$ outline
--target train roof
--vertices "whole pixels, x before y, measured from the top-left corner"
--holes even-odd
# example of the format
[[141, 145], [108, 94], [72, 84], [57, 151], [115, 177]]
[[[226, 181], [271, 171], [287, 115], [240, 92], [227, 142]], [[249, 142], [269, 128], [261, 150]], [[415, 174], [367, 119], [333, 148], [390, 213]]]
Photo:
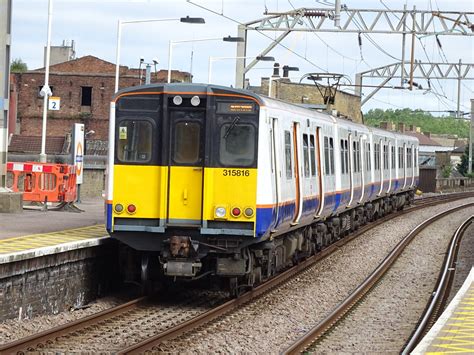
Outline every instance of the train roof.
[[122, 96], [133, 93], [188, 93], [186, 94], [200, 93], [213, 94], [217, 95], [222, 94], [232, 94], [240, 96], [245, 96], [253, 99], [260, 104], [264, 104], [261, 96], [250, 91], [246, 90], [231, 88], [223, 86], [211, 84], [189, 83], [155, 83], [153, 84], [143, 85], [121, 89], [115, 94], [114, 99], [115, 100]]
[[296, 104], [290, 103], [263, 95], [257, 94], [251, 91], [212, 84], [194, 83], [155, 83], [153, 84], [143, 85], [126, 88], [120, 90], [114, 95], [114, 100], [132, 93], [185, 93], [189, 94], [198, 93], [204, 93], [218, 95], [234, 94], [234, 95], [246, 97], [253, 99], [261, 105], [272, 108], [289, 111], [307, 116], [312, 116], [318, 119], [323, 120], [329, 123], [336, 123], [345, 126], [359, 129], [361, 131], [369, 131], [376, 134], [384, 136], [389, 136], [410, 141], [419, 142], [416, 137], [405, 135], [401, 133], [383, 130], [379, 128], [371, 127], [341, 118], [335, 117], [328, 113], [311, 110], [300, 106]]

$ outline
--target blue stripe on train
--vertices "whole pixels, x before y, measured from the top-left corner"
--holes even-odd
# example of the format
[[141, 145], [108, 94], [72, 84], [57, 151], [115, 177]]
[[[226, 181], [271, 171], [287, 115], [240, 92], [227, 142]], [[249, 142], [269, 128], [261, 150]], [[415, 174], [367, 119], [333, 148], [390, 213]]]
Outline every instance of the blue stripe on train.
[[106, 207], [106, 229], [107, 231], [111, 231], [112, 227], [112, 204], [107, 204]]

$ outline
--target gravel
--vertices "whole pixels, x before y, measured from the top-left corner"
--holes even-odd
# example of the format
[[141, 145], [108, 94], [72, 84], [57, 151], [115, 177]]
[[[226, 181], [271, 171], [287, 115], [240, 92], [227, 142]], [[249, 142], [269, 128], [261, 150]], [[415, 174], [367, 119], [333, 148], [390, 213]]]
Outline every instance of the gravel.
[[344, 353], [365, 352], [401, 353], [405, 343], [416, 326], [436, 285], [437, 279], [443, 263], [450, 240], [455, 231], [464, 220], [472, 214], [474, 207], [452, 214], [436, 222], [419, 234], [405, 250], [401, 256], [373, 291], [338, 325], [336, 330], [323, 339], [313, 350], [317, 352], [340, 352]]
[[[196, 353], [223, 352], [246, 352], [259, 353], [263, 352], [278, 353], [285, 349], [300, 336], [320, 321], [374, 270], [381, 261], [410, 230], [430, 216], [455, 206], [474, 201], [471, 197], [462, 201], [453, 202], [416, 211], [411, 214], [396, 218], [364, 234], [314, 266], [290, 282], [263, 297], [216, 321], [201, 330], [162, 344], [158, 349], [167, 352], [187, 352], [191, 349]], [[396, 319], [387, 319], [380, 315], [379, 324], [394, 323], [405, 324]], [[414, 299], [418, 299], [418, 293], [413, 292]]]
[[[469, 202], [474, 202], [474, 197], [461, 201], [453, 202], [416, 211], [409, 215], [398, 217], [364, 234], [281, 287], [235, 311], [229, 315], [221, 318], [197, 332], [161, 344], [160, 350], [175, 352], [214, 353], [229, 352], [233, 353], [244, 352], [259, 353], [263, 352], [278, 353], [321, 320], [372, 272], [379, 263], [410, 230], [430, 216], [455, 206]], [[0, 323], [0, 340], [6, 342], [94, 313], [122, 302], [112, 298], [106, 298], [93, 303], [90, 308], [64, 313], [54, 316], [44, 316], [22, 321], [11, 320]], [[403, 325], [407, 323], [399, 318], [387, 320], [381, 312], [373, 323]], [[427, 272], [411, 283], [432, 278], [432, 273]], [[366, 351], [353, 346], [348, 352]], [[418, 291], [410, 292], [415, 300], [419, 299]], [[103, 348], [107, 350], [107, 343], [103, 342]], [[397, 277], [405, 279], [407, 275]], [[425, 301], [419, 300], [420, 304]]]

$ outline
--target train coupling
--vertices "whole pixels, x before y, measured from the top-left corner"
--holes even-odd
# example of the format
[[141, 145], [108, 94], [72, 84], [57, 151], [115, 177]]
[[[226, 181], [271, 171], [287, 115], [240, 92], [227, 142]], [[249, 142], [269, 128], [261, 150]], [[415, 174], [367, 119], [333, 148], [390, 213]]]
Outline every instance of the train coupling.
[[195, 277], [202, 267], [202, 263], [198, 261], [190, 260], [169, 260], [163, 264], [163, 269], [166, 276], [190, 277]]
[[188, 236], [173, 236], [168, 239], [169, 247], [169, 254], [173, 257], [187, 258], [197, 251], [199, 244], [198, 242], [194, 241]]

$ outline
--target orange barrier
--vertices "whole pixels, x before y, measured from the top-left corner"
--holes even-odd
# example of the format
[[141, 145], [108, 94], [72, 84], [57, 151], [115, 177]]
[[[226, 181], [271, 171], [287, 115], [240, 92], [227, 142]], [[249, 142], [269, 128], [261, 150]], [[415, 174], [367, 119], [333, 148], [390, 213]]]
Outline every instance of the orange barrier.
[[37, 202], [72, 202], [76, 201], [77, 195], [75, 165], [41, 163], [31, 162], [21, 163], [7, 162], [7, 187], [11, 188], [14, 192], [23, 192], [23, 200]]

